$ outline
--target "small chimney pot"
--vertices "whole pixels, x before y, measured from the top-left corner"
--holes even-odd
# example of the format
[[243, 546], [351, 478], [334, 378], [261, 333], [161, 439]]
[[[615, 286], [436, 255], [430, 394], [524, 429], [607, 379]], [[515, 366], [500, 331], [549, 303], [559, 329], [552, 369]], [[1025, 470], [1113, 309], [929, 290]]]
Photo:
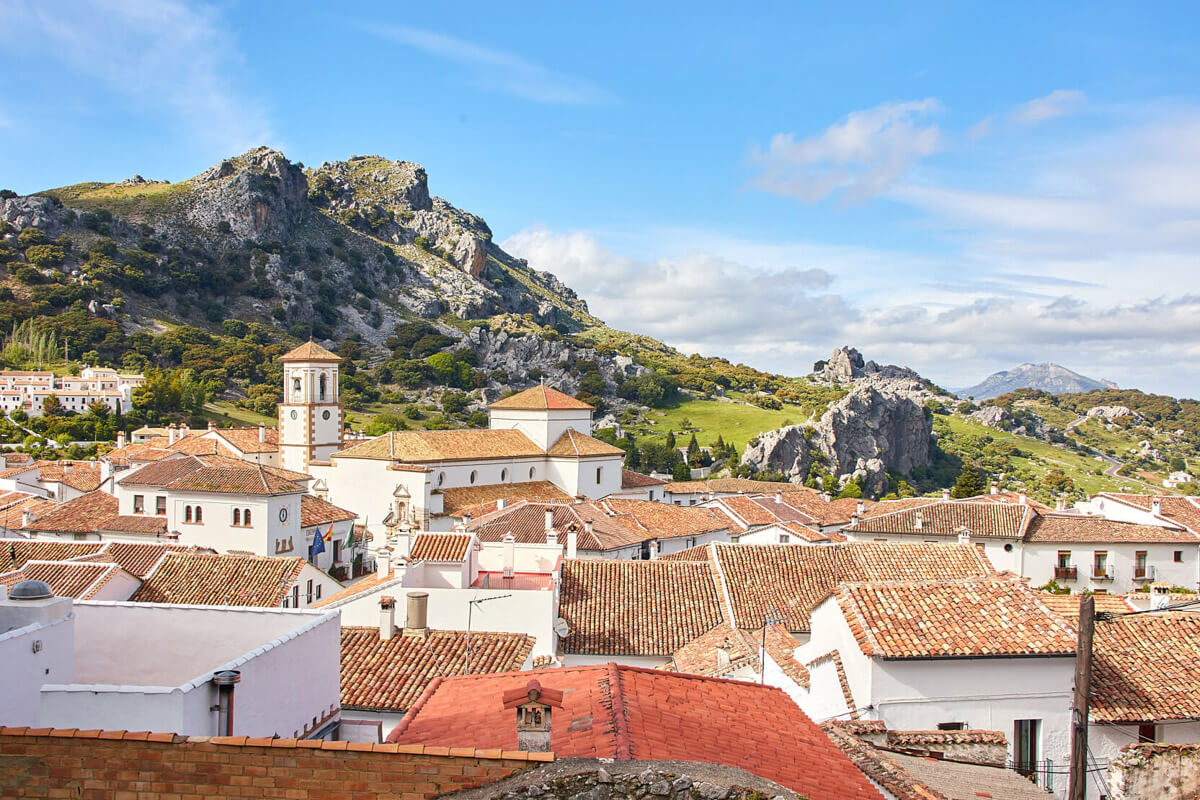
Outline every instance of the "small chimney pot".
[[395, 626], [395, 599], [391, 596], [382, 596], [380, 599], [380, 614], [379, 633], [381, 641], [386, 641], [393, 637]]
[[409, 636], [425, 637], [428, 632], [427, 618], [429, 592], [417, 591], [407, 593], [407, 620], [404, 635]]

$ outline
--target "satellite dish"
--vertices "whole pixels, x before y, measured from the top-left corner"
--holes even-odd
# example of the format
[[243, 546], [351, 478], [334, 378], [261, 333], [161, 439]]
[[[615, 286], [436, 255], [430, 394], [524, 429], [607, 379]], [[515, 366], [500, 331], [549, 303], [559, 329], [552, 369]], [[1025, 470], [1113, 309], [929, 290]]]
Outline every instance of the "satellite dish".
[[569, 626], [566, 620], [562, 617], [558, 617], [553, 626], [553, 630], [559, 638], [566, 638], [570, 632]]

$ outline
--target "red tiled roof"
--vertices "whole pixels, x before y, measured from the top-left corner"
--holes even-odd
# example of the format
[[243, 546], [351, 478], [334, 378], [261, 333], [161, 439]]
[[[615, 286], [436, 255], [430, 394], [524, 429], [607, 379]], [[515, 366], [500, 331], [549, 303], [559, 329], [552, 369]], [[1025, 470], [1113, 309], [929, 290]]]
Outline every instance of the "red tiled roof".
[[95, 491], [78, 497], [57, 507], [35, 519], [29, 530], [60, 533], [94, 533], [110, 521], [117, 517], [118, 503], [116, 497], [102, 491]]
[[746, 667], [752, 668], [756, 673], [759, 669], [758, 646], [747, 640], [747, 634], [722, 623], [709, 631], [687, 643], [673, 653], [670, 661], [663, 667], [669, 671], [714, 677], [723, 677]]
[[599, 506], [612, 515], [629, 517], [652, 538], [662, 539], [694, 536], [727, 530], [731, 527], [728, 518], [712, 509], [697, 507], [677, 506], [667, 503], [628, 498], [610, 497], [599, 502]]
[[815, 547], [788, 545], [709, 545], [730, 597], [735, 623], [742, 628], [759, 628], [768, 617], [778, 615], [784, 618], [783, 624], [790, 632], [808, 632], [808, 613], [840, 583], [849, 582], [900, 580], [952, 580], [989, 575], [994, 571], [987, 559], [974, 546], [953, 544], [881, 543], [859, 543], [855, 542]]
[[543, 457], [546, 453], [522, 432], [513, 429], [497, 430], [464, 429], [433, 431], [393, 431], [354, 445], [333, 455], [334, 459], [351, 458], [392, 461], [414, 464], [444, 461], [506, 459], [525, 457]]
[[340, 363], [342, 359], [332, 352], [311, 340], [302, 344], [280, 357], [280, 362], [303, 362], [307, 361], [318, 362]]
[[24, 511], [29, 511], [36, 517], [43, 515], [57, 508], [61, 505], [59, 501], [44, 498], [24, 492], [14, 491], [0, 492], [0, 528], [11, 530], [23, 528]]
[[970, 580], [937, 582], [899, 582], [843, 584], [836, 589], [835, 598], [864, 655], [893, 659], [919, 659], [928, 658], [1049, 655], [1073, 655], [1076, 647], [1074, 630], [1040, 600], [1041, 596], [1022, 583], [1009, 580]]
[[547, 451], [548, 455], [560, 457], [615, 456], [624, 456], [624, 451], [603, 441], [569, 428], [559, 438]]
[[83, 492], [91, 492], [99, 489], [101, 481], [99, 466], [93, 462], [66, 461], [40, 463], [39, 481], [44, 483], [49, 482], [58, 482], [78, 491]]
[[357, 515], [353, 512], [341, 508], [327, 501], [313, 495], [305, 494], [301, 496], [301, 514], [300, 525], [304, 528], [355, 519]]
[[[1062, 594], [1042, 593], [1039, 598], [1047, 607], [1073, 624], [1079, 615], [1079, 606], [1083, 595], [1075, 594]], [[1125, 613], [1134, 609], [1122, 596], [1110, 594], [1097, 594], [1093, 596], [1096, 612]]]
[[1107, 519], [1103, 517], [1087, 515], [1046, 513], [1037, 515], [1030, 524], [1025, 538], [1026, 542], [1042, 542], [1153, 543], [1157, 542], [1172, 543], [1200, 544], [1200, 536], [1182, 528], [1153, 525], [1144, 525]]
[[690, 562], [597, 560], [567, 560], [563, 562], [560, 613], [569, 625], [570, 633], [562, 642], [567, 653], [668, 656], [724, 621], [716, 585], [709, 564]]
[[0, 575], [0, 584], [10, 587], [24, 580], [41, 580], [49, 584], [55, 596], [79, 599], [91, 599], [115, 576], [126, 573], [118, 564], [83, 561], [31, 561], [26, 562], [19, 570]]
[[[343, 708], [369, 711], [404, 712], [411, 708], [431, 681], [440, 676], [463, 674], [467, 664], [468, 635], [461, 631], [430, 630], [425, 637], [406, 635], [398, 630], [389, 640], [381, 640], [379, 628], [344, 626], [341, 631], [341, 700]], [[534, 638], [524, 634], [475, 631], [469, 635], [470, 674], [482, 674], [520, 670], [533, 650]]]
[[621, 489], [643, 488], [659, 486], [664, 486], [666, 481], [623, 468]]
[[306, 562], [299, 557], [267, 557], [224, 554], [168, 553], [131, 598], [134, 602], [235, 606], [276, 607], [281, 605], [291, 586], [298, 578]]
[[523, 482], [491, 484], [441, 489], [443, 497], [443, 515], [454, 516], [483, 504], [493, 504], [500, 499], [504, 499], [507, 504], [522, 500], [538, 502], [553, 501], [571, 501], [572, 497], [550, 481], [540, 480]]
[[467, 556], [472, 539], [471, 534], [440, 533], [424, 532], [418, 535], [412, 547], [410, 557], [412, 561], [463, 561]]
[[494, 402], [489, 405], [489, 409], [514, 410], [595, 410], [592, 406], [553, 388], [543, 385], [539, 385]]
[[143, 486], [173, 490], [261, 496], [298, 493], [305, 490], [300, 480], [307, 480], [307, 476], [281, 469], [218, 456], [206, 457], [187, 455], [155, 461], [140, 468], [119, 480], [122, 487]]
[[1095, 627], [1091, 717], [1094, 722], [1131, 724], [1175, 720], [1193, 720], [1200, 717], [1200, 632], [1200, 614], [1189, 612], [1164, 612], [1120, 617], [1098, 622]]
[[168, 533], [166, 518], [157, 516], [119, 515], [111, 518], [97, 528], [104, 532], [135, 533], [143, 534], [164, 535]]
[[394, 581], [402, 581], [403, 575], [396, 573], [388, 574], [378, 571], [351, 583], [337, 591], [325, 596], [320, 600], [309, 605], [308, 608], [313, 609], [329, 606], [347, 599], [370, 592], [384, 584]]
[[260, 429], [255, 427], [247, 428], [216, 428], [212, 430], [213, 434], [219, 437], [242, 453], [252, 454], [278, 451], [279, 434], [275, 428], [267, 427], [262, 428], [263, 438], [260, 442]]
[[847, 530], [862, 533], [895, 533], [925, 536], [957, 536], [964, 528], [973, 537], [1021, 538], [1035, 513], [1029, 505], [1014, 505], [961, 500], [957, 501], [939, 501], [883, 514], [876, 514], [853, 522]]
[[390, 736], [388, 742], [511, 749], [517, 745], [515, 716], [500, 702], [506, 691], [522, 688], [534, 677], [548, 690], [563, 691], [562, 708], [554, 711], [550, 748], [560, 757], [698, 761], [735, 766], [783, 785], [812, 800], [849, 800], [853, 798], [879, 798], [877, 791], [782, 690], [745, 682], [708, 678], [608, 664], [486, 676], [438, 678]]
[[1161, 496], [1118, 493], [1100, 493], [1096, 498], [1108, 498], [1148, 512], [1152, 511], [1154, 500], [1160, 501], [1161, 516], [1184, 526], [1195, 532], [1200, 533], [1200, 507], [1194, 498], [1173, 496]]

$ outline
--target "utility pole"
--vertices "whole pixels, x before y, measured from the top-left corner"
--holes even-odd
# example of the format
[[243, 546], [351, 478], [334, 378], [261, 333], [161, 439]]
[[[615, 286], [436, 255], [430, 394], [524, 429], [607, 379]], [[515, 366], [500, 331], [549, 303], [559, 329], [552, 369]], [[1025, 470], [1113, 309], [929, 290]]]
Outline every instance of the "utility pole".
[[1092, 660], [1095, 617], [1095, 603], [1093, 595], [1084, 595], [1080, 601], [1077, 644], [1074, 695], [1072, 711], [1071, 753], [1068, 800], [1086, 800], [1086, 781], [1088, 762], [1088, 734], [1089, 698], [1092, 675]]

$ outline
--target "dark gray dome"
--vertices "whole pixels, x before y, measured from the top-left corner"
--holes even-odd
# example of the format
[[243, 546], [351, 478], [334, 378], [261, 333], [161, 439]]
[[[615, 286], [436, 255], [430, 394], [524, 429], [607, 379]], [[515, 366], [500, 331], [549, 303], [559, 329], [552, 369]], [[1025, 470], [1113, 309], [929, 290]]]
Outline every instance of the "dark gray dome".
[[10, 598], [16, 600], [29, 600], [44, 599], [53, 597], [53, 592], [51, 587], [46, 581], [32, 579], [22, 581], [14, 585], [8, 594]]

